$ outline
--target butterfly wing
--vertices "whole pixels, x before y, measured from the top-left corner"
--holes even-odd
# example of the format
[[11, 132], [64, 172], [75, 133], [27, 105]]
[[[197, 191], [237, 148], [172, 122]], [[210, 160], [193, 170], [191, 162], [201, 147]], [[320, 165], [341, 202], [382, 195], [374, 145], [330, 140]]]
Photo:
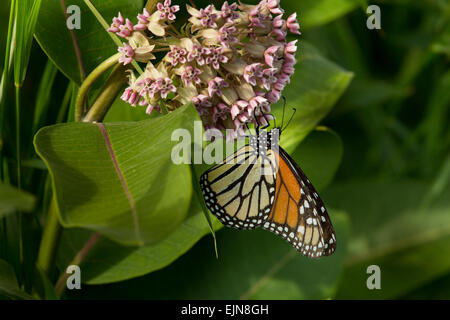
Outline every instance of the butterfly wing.
[[336, 245], [336, 240], [334, 231], [329, 217], [323, 202], [307, 177], [291, 157], [279, 146], [279, 155], [278, 160], [279, 166], [276, 179], [276, 192], [274, 204], [267, 220], [262, 227], [281, 236], [289, 242], [300, 252], [306, 256], [312, 258], [317, 258], [323, 255], [330, 255], [335, 251]]
[[252, 229], [262, 225], [269, 215], [275, 196], [275, 182], [276, 170], [274, 153], [270, 151], [263, 155], [258, 154], [257, 150], [249, 144], [240, 149], [221, 163], [206, 171], [200, 178], [200, 183], [207, 208], [225, 225], [239, 229]]

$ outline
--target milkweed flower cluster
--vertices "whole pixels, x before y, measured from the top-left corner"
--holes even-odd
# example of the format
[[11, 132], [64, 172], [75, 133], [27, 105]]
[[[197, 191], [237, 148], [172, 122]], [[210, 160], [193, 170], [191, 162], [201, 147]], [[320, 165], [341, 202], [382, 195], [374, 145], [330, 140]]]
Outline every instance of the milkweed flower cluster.
[[[121, 98], [133, 106], [145, 106], [149, 114], [155, 109], [161, 112], [159, 102], [163, 101], [168, 110], [171, 111], [192, 101], [201, 118], [206, 129], [233, 129], [229, 140], [243, 134], [248, 122], [263, 126], [271, 117], [271, 105], [280, 99], [282, 90], [290, 81], [296, 62], [295, 56], [297, 48], [296, 41], [287, 42], [287, 33], [300, 34], [296, 14], [283, 19], [284, 11], [280, 6], [279, 0], [262, 0], [258, 5], [250, 5], [224, 2], [221, 8], [217, 9], [212, 5], [199, 9], [186, 5], [190, 17], [187, 24], [179, 30], [173, 26], [181, 7], [172, 4], [170, 0], [166, 0], [162, 3], [158, 3], [155, 12], [151, 13], [145, 9], [137, 17], [138, 23], [134, 24], [128, 19], [124, 19], [121, 14], [114, 18], [108, 31], [113, 32], [124, 39], [123, 45], [117, 49], [122, 55], [118, 61], [126, 65], [134, 60], [147, 64], [144, 72], [137, 77], [133, 72], [129, 71], [129, 85], [125, 90]], [[156, 55], [161, 52], [163, 56], [157, 62]]]

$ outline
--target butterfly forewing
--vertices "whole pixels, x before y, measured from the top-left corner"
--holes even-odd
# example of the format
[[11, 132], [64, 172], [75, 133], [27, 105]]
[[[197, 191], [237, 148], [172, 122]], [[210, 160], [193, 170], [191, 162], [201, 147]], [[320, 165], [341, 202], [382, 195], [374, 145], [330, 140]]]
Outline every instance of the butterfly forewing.
[[200, 178], [200, 182], [206, 205], [211, 212], [224, 224], [228, 226], [240, 229], [252, 229], [263, 224], [268, 217], [270, 211], [274, 200], [275, 189], [276, 166], [274, 163], [274, 154], [270, 152], [260, 155], [253, 146], [248, 145], [243, 147], [223, 162], [205, 172]]

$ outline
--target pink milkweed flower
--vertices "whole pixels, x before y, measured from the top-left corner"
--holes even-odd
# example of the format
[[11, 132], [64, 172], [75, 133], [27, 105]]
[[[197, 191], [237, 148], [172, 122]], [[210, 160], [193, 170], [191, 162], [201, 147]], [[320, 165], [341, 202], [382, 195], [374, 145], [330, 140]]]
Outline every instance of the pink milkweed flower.
[[127, 43], [123, 43], [123, 47], [119, 47], [118, 50], [118, 52], [122, 53], [122, 55], [118, 60], [119, 63], [123, 63], [125, 65], [131, 63], [135, 54], [133, 48]]
[[122, 26], [123, 25], [125, 21], [123, 17], [119, 11], [118, 16], [119, 17], [115, 17], [114, 16], [113, 21], [109, 29], [106, 30], [109, 32], [116, 33], [120, 31], [120, 26]]
[[275, 75], [278, 71], [276, 68], [268, 68], [264, 70], [263, 69], [262, 82], [263, 87], [267, 90], [270, 90], [270, 87], [279, 80], [277, 78]]
[[274, 67], [274, 63], [278, 58], [276, 55], [278, 51], [280, 48], [280, 46], [276, 45], [274, 46], [272, 46], [267, 49], [264, 54], [264, 58], [267, 65], [271, 67]]
[[283, 14], [284, 12], [284, 10], [280, 8], [280, 0], [268, 0], [267, 5], [267, 6], [272, 14], [277, 14], [275, 15]]
[[120, 31], [116, 33], [118, 34], [117, 35], [124, 38], [128, 37], [132, 34], [134, 30], [134, 26], [130, 20], [128, 19], [126, 19], [125, 24], [119, 26]]
[[284, 50], [285, 55], [290, 54], [295, 55], [297, 48], [296, 44], [298, 40], [294, 40], [286, 44]]
[[238, 117], [239, 121], [246, 122], [250, 117], [247, 108], [249, 105], [248, 101], [243, 100], [239, 100], [233, 104], [230, 111], [232, 120], [236, 119]]
[[160, 19], [164, 20], [165, 19], [169, 19], [167, 20], [173, 21], [177, 18], [176, 17], [174, 13], [178, 12], [181, 8], [177, 5], [175, 5], [171, 6], [171, 0], [164, 0], [164, 4], [160, 3], [157, 4], [157, 8], [160, 13]]
[[171, 46], [171, 50], [166, 56], [168, 61], [173, 65], [171, 66], [175, 66], [179, 63], [184, 64], [187, 62], [187, 58], [186, 57], [187, 53], [186, 49], [181, 48], [177, 46]]
[[291, 33], [299, 35], [301, 34], [299, 30], [299, 24], [297, 20], [297, 13], [294, 13], [288, 17], [286, 25], [288, 29], [289, 29]]
[[218, 105], [213, 107], [212, 111], [213, 121], [215, 123], [219, 121], [217, 120], [226, 120], [229, 114], [230, 114], [230, 110], [229, 106], [223, 103], [219, 103]]
[[295, 65], [296, 61], [295, 56], [297, 49], [297, 45], [296, 47], [297, 40], [289, 42], [285, 45], [284, 54], [285, 65], [286, 64], [288, 64]]
[[199, 94], [198, 96], [192, 98], [194, 105], [204, 107], [211, 107], [212, 105], [211, 101], [209, 96], [203, 94]]
[[274, 119], [275, 117], [272, 115], [268, 113], [267, 113], [260, 116], [256, 116], [253, 118], [253, 122], [255, 126], [264, 126], [268, 125], [268, 121], [270, 121]]
[[224, 88], [229, 87], [229, 84], [223, 79], [219, 77], [215, 77], [215, 78], [209, 81], [208, 84], [208, 91], [209, 95], [211, 98], [215, 95], [222, 96], [222, 92], [221, 89]]
[[278, 41], [282, 41], [286, 40], [287, 34], [287, 32], [280, 28], [281, 29], [273, 29], [272, 34], [276, 36], [276, 40]]
[[294, 74], [295, 70], [295, 67], [294, 69], [295, 62], [287, 62], [287, 61], [283, 64], [282, 69], [283, 73], [290, 75]]
[[135, 87], [131, 86], [130, 86], [128, 87], [127, 87], [121, 97], [121, 101], [122, 100], [128, 103], [132, 106], [136, 106], [141, 98], [141, 97], [139, 93]]
[[137, 18], [138, 18], [139, 23], [135, 26], [135, 29], [140, 30], [144, 30], [147, 28], [147, 24], [149, 23], [151, 15], [150, 14], [145, 7], [142, 14], [138, 14]]
[[270, 103], [274, 103], [278, 102], [281, 97], [281, 92], [279, 92], [275, 90], [272, 90], [268, 92], [265, 97]]
[[249, 100], [249, 109], [250, 113], [253, 117], [253, 115], [259, 116], [270, 112], [270, 104], [268, 100], [262, 96], [256, 96]]
[[244, 76], [243, 74], [245, 81], [253, 86], [257, 86], [257, 80], [263, 76], [262, 65], [261, 63], [253, 63], [253, 64], [246, 66], [244, 70]]
[[198, 10], [188, 5], [187, 4], [187, 9], [191, 17], [189, 20], [192, 24], [192, 30], [193, 32], [199, 29], [206, 27], [213, 28], [217, 28], [216, 20], [219, 18], [218, 12], [213, 5], [208, 5], [206, 8]]
[[285, 23], [286, 22], [282, 19], [282, 15], [277, 15], [279, 16], [276, 16], [272, 22], [272, 27], [275, 28], [280, 28], [284, 27]]
[[174, 94], [177, 90], [175, 86], [173, 85], [173, 81], [169, 78], [160, 78], [155, 81], [151, 84], [153, 94], [159, 93], [160, 95], [163, 99], [167, 98], [167, 97], [170, 92], [174, 92]]
[[184, 84], [187, 86], [192, 83], [196, 84], [200, 84], [201, 83], [201, 79], [199, 77], [200, 73], [201, 75], [201, 70], [192, 66], [186, 66], [181, 76], [182, 79]]
[[229, 6], [228, 1], [225, 1], [222, 6], [221, 9], [221, 17], [227, 22], [232, 22], [237, 19], [239, 18], [239, 14], [236, 12], [235, 11], [238, 7], [239, 6], [235, 3], [234, 3], [230, 5]]
[[151, 15], [144, 7], [143, 12], [143, 13], [138, 15], [137, 17], [139, 22], [138, 24], [134, 26], [134, 30], [142, 31], [147, 29], [148, 30], [152, 33], [157, 36], [164, 36], [165, 34], [165, 29], [167, 26], [162, 22], [165, 20], [160, 19], [159, 11], [156, 12]]
[[199, 94], [198, 96], [192, 98], [192, 101], [199, 115], [202, 116], [209, 115], [209, 109], [212, 105], [212, 103], [209, 96], [203, 94]]
[[131, 70], [128, 70], [129, 73], [128, 78], [129, 78], [128, 82], [129, 86], [124, 90], [124, 92], [121, 97], [122, 100], [128, 103], [132, 106], [135, 107], [143, 97], [139, 94], [142, 88], [141, 86], [137, 84], [136, 78], [134, 74]]
[[263, 21], [265, 18], [262, 14], [260, 5], [258, 5], [250, 11], [249, 18], [250, 22], [249, 26], [252, 27], [259, 27], [263, 28], [264, 26]]
[[192, 46], [192, 50], [189, 51], [187, 57], [188, 61], [191, 62], [195, 60], [201, 66], [205, 64], [205, 56], [210, 53], [209, 49], [203, 47], [197, 44], [195, 44]]
[[290, 75], [286, 74], [282, 72], [282, 73], [279, 74], [274, 78], [277, 79], [275, 82], [279, 82], [281, 81], [286, 84], [289, 83], [290, 83]]
[[281, 92], [285, 87], [287, 83], [285, 80], [280, 78], [274, 85], [274, 89]]
[[282, 41], [286, 40], [287, 32], [285, 31], [285, 27], [286, 23], [285, 22], [282, 18], [282, 15], [279, 15], [275, 17], [272, 23], [272, 29], [273, 27], [271, 34], [275, 35], [277, 41]]
[[209, 27], [216, 28], [217, 26], [216, 22], [215, 22], [218, 17], [218, 15], [214, 13], [213, 14], [214, 6], [212, 5], [210, 5], [205, 8], [206, 9], [201, 9], [199, 18], [201, 22], [201, 24], [205, 27]]
[[237, 31], [236, 27], [232, 26], [227, 26], [225, 25], [219, 29], [219, 35], [218, 39], [224, 47], [230, 48], [230, 43], [234, 43], [238, 42], [238, 40], [235, 36], [236, 31]]
[[222, 47], [218, 47], [216, 48], [210, 48], [206, 50], [208, 51], [204, 51], [207, 55], [206, 60], [206, 64], [210, 64], [212, 65], [214, 69], [218, 70], [220, 68], [220, 64], [218, 63], [227, 63], [229, 60], [229, 58], [223, 54], [223, 49]]
[[153, 81], [151, 78], [147, 77], [148, 78], [145, 78], [136, 82], [136, 85], [141, 88], [139, 92], [140, 95], [144, 97], [149, 96], [147, 97], [152, 97], [154, 96], [153, 87], [152, 88]]
[[150, 115], [155, 108], [158, 112], [161, 112], [160, 106], [158, 105], [156, 105], [148, 104], [148, 107], [146, 109], [146, 113]]

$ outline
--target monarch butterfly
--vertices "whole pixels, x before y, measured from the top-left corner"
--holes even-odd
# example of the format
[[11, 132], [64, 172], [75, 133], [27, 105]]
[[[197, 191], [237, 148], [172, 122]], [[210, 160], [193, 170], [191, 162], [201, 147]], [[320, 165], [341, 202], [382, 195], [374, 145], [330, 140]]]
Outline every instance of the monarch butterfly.
[[249, 143], [227, 158], [221, 163], [204, 172], [200, 178], [200, 183], [206, 206], [224, 225], [243, 230], [260, 227], [276, 234], [288, 241], [298, 251], [310, 258], [332, 255], [336, 247], [336, 239], [332, 224], [322, 200], [309, 180], [288, 153], [278, 146], [278, 138], [281, 128], [276, 128], [269, 132], [257, 129], [256, 135], [250, 136]]

